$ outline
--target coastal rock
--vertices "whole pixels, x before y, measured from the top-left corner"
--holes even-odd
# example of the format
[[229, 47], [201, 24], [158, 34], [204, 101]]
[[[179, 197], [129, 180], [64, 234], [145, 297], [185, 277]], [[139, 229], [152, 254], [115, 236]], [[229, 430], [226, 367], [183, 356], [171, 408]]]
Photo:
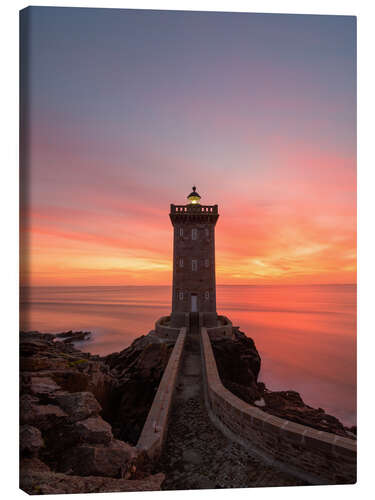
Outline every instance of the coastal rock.
[[75, 431], [78, 437], [83, 441], [88, 443], [97, 444], [108, 444], [113, 438], [111, 426], [106, 422], [99, 416], [94, 417], [90, 417], [84, 420], [81, 420], [75, 423]]
[[64, 411], [68, 416], [69, 422], [76, 422], [87, 418], [93, 415], [98, 415], [101, 410], [101, 406], [91, 392], [75, 392], [71, 393], [67, 392], [62, 392], [54, 394], [54, 399], [56, 402]]
[[294, 391], [269, 391], [265, 389], [262, 395], [266, 405], [262, 409], [271, 414], [291, 421], [323, 431], [336, 434], [345, 437], [352, 438], [355, 436], [335, 417], [328, 414], [321, 408], [316, 409], [306, 405], [298, 392]]
[[119, 440], [113, 440], [106, 446], [96, 446], [85, 444], [75, 447], [74, 450], [69, 450], [64, 456], [61, 463], [61, 470], [70, 474], [75, 474], [83, 476], [93, 475], [117, 478], [121, 478], [125, 476], [132, 464], [135, 460], [137, 455], [136, 449]]
[[50, 404], [45, 405], [41, 404], [38, 404], [38, 399], [32, 396], [26, 394], [21, 396], [20, 403], [20, 418], [21, 424], [28, 424], [36, 427], [40, 430], [46, 430], [50, 428], [64, 424], [68, 420], [68, 415], [58, 406]]
[[229, 390], [245, 401], [252, 403], [260, 397], [257, 380], [261, 365], [261, 359], [252, 339], [248, 337], [237, 329], [233, 329], [234, 339], [226, 337], [212, 339], [211, 342], [217, 365], [218, 371], [224, 386]]
[[35, 427], [28, 425], [22, 425], [20, 428], [20, 449], [21, 455], [25, 455], [30, 456], [36, 455], [41, 447], [44, 446], [44, 443], [41, 432]]
[[38, 356], [40, 357], [31, 356], [21, 358], [21, 370], [24, 372], [39, 372], [53, 370], [57, 370], [66, 369], [69, 367], [67, 359], [55, 359], [52, 357], [46, 357]]
[[68, 475], [39, 469], [35, 462], [28, 467], [21, 468], [22, 472], [20, 476], [20, 486], [22, 490], [31, 495], [40, 494], [60, 494], [83, 493], [135, 492], [136, 491], [154, 491], [161, 490], [161, 485], [166, 477], [162, 473], [151, 475], [141, 479], [130, 480], [126, 479], [115, 479], [107, 477], [95, 476], [88, 476], [84, 477], [75, 475]]
[[25, 457], [21, 457], [20, 464], [20, 469], [22, 473], [20, 478], [22, 482], [22, 476], [25, 474], [35, 472], [51, 472], [51, 470], [48, 466], [47, 464], [46, 464], [37, 457], [35, 456], [27, 456]]
[[25, 424], [29, 423], [33, 420], [34, 416], [34, 406], [38, 404], [39, 400], [38, 398], [29, 394], [21, 394], [20, 399], [20, 420], [21, 424]]
[[61, 387], [56, 384], [54, 380], [50, 377], [42, 377], [32, 376], [30, 383], [30, 392], [35, 395], [43, 395], [50, 394], [61, 389]]
[[104, 418], [112, 424], [113, 432], [116, 438], [135, 444], [137, 441], [146, 419], [174, 344], [170, 342], [161, 342], [158, 338], [151, 335], [147, 335], [135, 340], [130, 346], [119, 353], [111, 354], [105, 358], [105, 362], [109, 367], [116, 378], [116, 383], [113, 387], [112, 394], [112, 403], [109, 412], [103, 412]]
[[90, 339], [91, 335], [91, 332], [87, 331], [77, 331], [75, 332], [71, 331], [67, 331], [69, 332], [65, 332], [59, 333], [55, 335], [55, 339], [60, 340], [65, 343], [71, 343], [77, 341], [82, 341]]
[[37, 332], [20, 332], [20, 357], [26, 357], [34, 355], [45, 351], [48, 346], [53, 345], [53, 340], [54, 336], [51, 334], [41, 334]]
[[[21, 333], [20, 340], [21, 363], [20, 384], [21, 388], [20, 413], [22, 427], [21, 442], [22, 455], [21, 468], [21, 481], [24, 485], [24, 489], [32, 493], [41, 492], [119, 491], [128, 488], [122, 483], [117, 486], [112, 481], [124, 481], [130, 477], [143, 478], [142, 466], [137, 469], [139, 459], [137, 450], [125, 442], [130, 435], [136, 442], [151, 405], [160, 380], [174, 344], [162, 343], [156, 336], [148, 335], [134, 342], [132, 346], [107, 358], [102, 358], [81, 352], [69, 342], [55, 341], [55, 335], [32, 333]], [[59, 487], [54, 481], [71, 481], [72, 476], [76, 478], [70, 487]], [[88, 476], [99, 480], [92, 480], [89, 488], [82, 476]], [[160, 483], [154, 482], [149, 489], [160, 489]], [[141, 489], [148, 488], [146, 479]], [[128, 490], [137, 489], [135, 482]], [[41, 488], [40, 483], [45, 480], [45, 487]]]
[[219, 374], [223, 384], [229, 391], [248, 403], [259, 407], [264, 411], [281, 418], [285, 419], [323, 431], [337, 434], [344, 437], [355, 438], [355, 433], [348, 429], [335, 417], [326, 413], [322, 408], [316, 409], [306, 405], [299, 393], [291, 390], [285, 391], [269, 391], [263, 382], [258, 382], [261, 360], [253, 341], [237, 329], [233, 329], [234, 339], [226, 337], [211, 340]]

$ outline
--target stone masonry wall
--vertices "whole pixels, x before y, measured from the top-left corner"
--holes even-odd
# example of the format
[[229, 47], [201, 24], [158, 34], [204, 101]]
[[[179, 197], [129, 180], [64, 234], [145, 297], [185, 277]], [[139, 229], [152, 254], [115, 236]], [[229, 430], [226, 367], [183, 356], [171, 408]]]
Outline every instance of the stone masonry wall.
[[155, 459], [160, 455], [167, 431], [168, 422], [168, 418], [176, 383], [186, 336], [186, 328], [182, 327], [164, 372], [141, 434], [136, 446], [138, 450], [145, 452], [150, 459]]
[[180, 328], [171, 326], [170, 320], [170, 316], [164, 316], [160, 318], [155, 322], [155, 331], [156, 333], [159, 337], [169, 339], [176, 340], [180, 332]]
[[206, 330], [208, 334], [210, 339], [213, 339], [218, 338], [224, 336], [232, 338], [233, 336], [233, 326], [231, 321], [227, 317], [223, 316], [218, 316], [217, 319], [217, 325], [213, 327], [207, 327]]
[[206, 388], [210, 410], [221, 422], [228, 429], [251, 447], [255, 447], [263, 453], [289, 466], [295, 470], [299, 470], [312, 476], [322, 483], [345, 484], [356, 482], [356, 441], [321, 431], [273, 416], [243, 401], [226, 389], [221, 382], [218, 372], [211, 344], [206, 328], [202, 327], [201, 332], [202, 354]]
[[[197, 311], [216, 313], [215, 255], [215, 225], [211, 221], [209, 214], [205, 216], [200, 214], [200, 222], [192, 220], [188, 222], [183, 220], [179, 221], [177, 215], [174, 223], [173, 284], [172, 309], [173, 313], [187, 312], [191, 312], [191, 294], [197, 295]], [[195, 231], [195, 239], [193, 239], [193, 231]]]

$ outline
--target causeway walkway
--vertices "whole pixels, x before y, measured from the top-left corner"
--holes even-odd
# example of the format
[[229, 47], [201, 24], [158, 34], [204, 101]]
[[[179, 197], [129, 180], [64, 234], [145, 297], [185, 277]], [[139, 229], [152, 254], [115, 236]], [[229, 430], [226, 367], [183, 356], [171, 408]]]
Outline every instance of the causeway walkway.
[[171, 411], [167, 436], [160, 464], [166, 478], [162, 486], [162, 490], [176, 490], [218, 488], [229, 488], [298, 485], [307, 484], [264, 463], [259, 457], [253, 456], [241, 446], [225, 437], [212, 423], [207, 412], [204, 400], [199, 330], [198, 325], [193, 325], [186, 338], [182, 362]]

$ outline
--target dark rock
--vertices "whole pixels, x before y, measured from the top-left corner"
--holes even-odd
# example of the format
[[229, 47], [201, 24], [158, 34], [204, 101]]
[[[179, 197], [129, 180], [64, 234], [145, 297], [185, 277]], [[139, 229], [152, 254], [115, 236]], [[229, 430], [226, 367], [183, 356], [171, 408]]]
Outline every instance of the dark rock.
[[21, 424], [28, 424], [36, 427], [40, 430], [45, 430], [55, 426], [61, 425], [67, 422], [68, 416], [59, 406], [48, 404], [46, 405], [38, 404], [38, 399], [32, 396], [26, 394], [21, 396], [20, 403], [20, 418]]
[[35, 456], [31, 456], [33, 457], [22, 457], [20, 461], [20, 468], [22, 472], [22, 473], [33, 472], [49, 472], [52, 470], [46, 464], [37, 457]]
[[111, 426], [106, 422], [99, 416], [94, 417], [90, 417], [84, 420], [77, 421], [74, 427], [77, 435], [82, 441], [93, 444], [108, 444], [113, 438]]
[[20, 451], [22, 456], [26, 455], [31, 456], [36, 455], [41, 447], [44, 446], [44, 443], [41, 432], [35, 427], [28, 425], [22, 425], [20, 428]]
[[62, 332], [54, 335], [56, 339], [61, 339], [62, 342], [67, 343], [71, 343], [76, 341], [80, 341], [87, 340], [91, 337], [91, 332], [87, 331], [80, 331], [72, 332], [74, 331], [70, 331], [66, 332]]
[[226, 337], [218, 338], [211, 340], [212, 346], [216, 361], [219, 374], [224, 386], [229, 390], [247, 402], [252, 403], [260, 397], [257, 380], [261, 364], [261, 359], [255, 345], [254, 341], [238, 330], [233, 329], [234, 339]]
[[[69, 369], [59, 370], [55, 370], [51, 373], [51, 377], [61, 386], [63, 390], [71, 392], [79, 392], [88, 390], [89, 380], [86, 374], [81, 372], [78, 368], [74, 367]], [[73, 361], [70, 362], [72, 365]]]
[[97, 476], [86, 476], [86, 477], [71, 475], [44, 470], [39, 470], [34, 463], [30, 467], [21, 467], [20, 480], [20, 486], [22, 490], [31, 495], [40, 494], [56, 494], [89, 493], [121, 492], [144, 491], [155, 491], [160, 490], [165, 477], [163, 473], [151, 475], [144, 478], [135, 480], [119, 479]]
[[161, 343], [159, 339], [150, 335], [141, 337], [133, 342], [131, 346], [119, 353], [115, 353], [104, 358], [111, 371], [116, 377], [117, 381], [112, 390], [112, 404], [108, 411], [103, 411], [103, 417], [112, 424], [114, 436], [135, 445], [137, 441], [146, 419], [174, 344], [170, 343]]
[[299, 393], [291, 390], [285, 391], [269, 391], [263, 383], [257, 381], [261, 363], [260, 357], [253, 341], [237, 329], [233, 329], [234, 339], [224, 337], [211, 340], [219, 374], [224, 386], [238, 397], [250, 404], [254, 404], [270, 414], [304, 425], [320, 430], [351, 438], [355, 437], [355, 433], [346, 428], [336, 417], [326, 414], [322, 408], [315, 409], [305, 404]]
[[[134, 477], [135, 471], [139, 479], [143, 474], [136, 449], [118, 439], [120, 435], [125, 440], [131, 438], [136, 442], [148, 413], [174, 343], [163, 343], [155, 336], [146, 336], [136, 341], [129, 348], [107, 358], [103, 358], [79, 351], [69, 342], [55, 341], [55, 335], [33, 333], [20, 333], [21, 364], [20, 383], [20, 417], [23, 427], [20, 442], [22, 453], [22, 473], [21, 481], [28, 492], [59, 492], [116, 491], [115, 481], [125, 481], [109, 477]], [[90, 474], [94, 479], [90, 482], [76, 476], [70, 488], [53, 483], [57, 480], [62, 484], [70, 479], [72, 473], [82, 475]], [[70, 476], [57, 474], [61, 471], [68, 471]], [[44, 480], [45, 488], [39, 485]], [[116, 432], [111, 431], [113, 423]], [[92, 474], [98, 475], [98, 482]], [[38, 453], [38, 460], [33, 460]]]
[[265, 390], [262, 395], [265, 402], [265, 406], [263, 410], [273, 415], [304, 425], [323, 431], [336, 434], [344, 437], [353, 438], [353, 437], [339, 420], [335, 417], [326, 413], [322, 408], [315, 409], [305, 404], [299, 393], [295, 391], [269, 391]]
[[121, 478], [125, 476], [127, 471], [129, 470], [137, 455], [135, 448], [121, 441], [113, 440], [109, 446], [96, 446], [85, 444], [78, 446], [73, 449], [66, 452], [63, 458], [61, 467], [63, 472], [85, 476], [93, 475], [117, 478]]
[[72, 393], [66, 392], [61, 392], [54, 395], [54, 401], [67, 413], [69, 422], [76, 422], [87, 418], [93, 415], [98, 415], [101, 410], [101, 406], [100, 405], [91, 392], [76, 392]]
[[29, 394], [22, 394], [20, 397], [20, 420], [21, 424], [25, 423], [25, 424], [31, 421], [34, 416], [34, 406], [38, 404], [39, 403], [39, 399], [35, 396], [33, 396]]
[[57, 385], [51, 377], [42, 377], [32, 376], [30, 383], [30, 392], [35, 395], [44, 395], [48, 394], [48, 395], [61, 389], [61, 387]]

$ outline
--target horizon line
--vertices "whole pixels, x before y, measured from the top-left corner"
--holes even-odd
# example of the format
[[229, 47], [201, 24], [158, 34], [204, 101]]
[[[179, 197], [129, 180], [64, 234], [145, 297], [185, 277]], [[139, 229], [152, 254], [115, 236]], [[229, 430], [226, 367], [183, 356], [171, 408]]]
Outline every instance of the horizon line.
[[[172, 287], [172, 284], [168, 284], [136, 285], [120, 285], [116, 284], [98, 285], [24, 285], [19, 284], [19, 288], [23, 288], [27, 287], [32, 288], [77, 288], [110, 287]], [[237, 286], [241, 287], [246, 286], [252, 286], [256, 287], [263, 286], [353, 286], [353, 285], [357, 286], [357, 282], [352, 283], [287, 283], [265, 283], [259, 284], [261, 283], [253, 284], [255, 283], [239, 284], [234, 283], [232, 284], [216, 284], [216, 287], [231, 286]]]

